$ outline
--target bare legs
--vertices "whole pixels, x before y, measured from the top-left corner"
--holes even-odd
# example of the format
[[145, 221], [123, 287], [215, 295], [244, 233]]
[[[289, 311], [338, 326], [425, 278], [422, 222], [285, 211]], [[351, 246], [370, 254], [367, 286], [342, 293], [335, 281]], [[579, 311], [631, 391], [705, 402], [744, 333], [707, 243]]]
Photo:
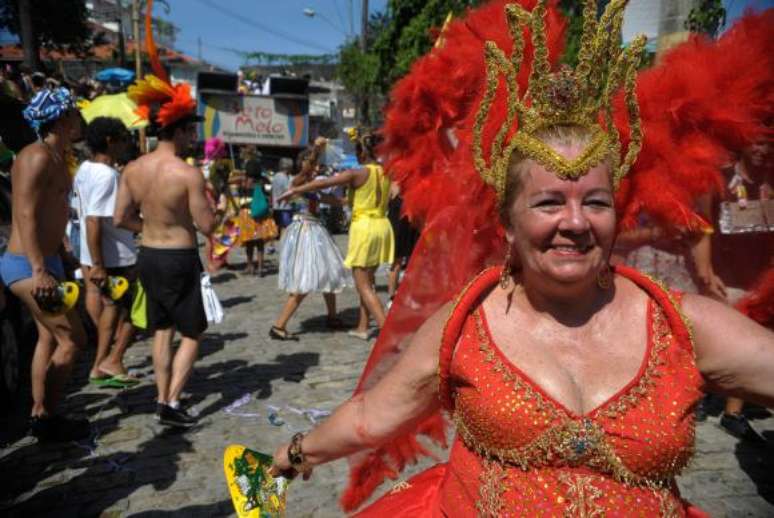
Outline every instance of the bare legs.
[[[253, 275], [257, 272], [261, 275], [263, 275], [264, 269], [264, 240], [254, 240], [245, 243], [247, 263], [246, 273], [249, 275]], [[253, 252], [256, 251], [257, 261], [253, 263]]]
[[287, 323], [299, 307], [302, 301], [306, 298], [307, 294], [289, 294], [288, 299], [275, 322], [274, 327], [281, 330], [285, 330]]
[[198, 348], [200, 340], [186, 337], [182, 338], [180, 345], [176, 354], [172, 354], [171, 344], [174, 334], [174, 328], [158, 330], [154, 333], [152, 350], [154, 369], [158, 394], [158, 402], [164, 404], [178, 401], [186, 382], [190, 376], [193, 365], [198, 356]]
[[[375, 290], [375, 267], [367, 268], [353, 267], [353, 276], [355, 281], [356, 287], [361, 299], [361, 309], [360, 314], [362, 320], [364, 308], [375, 319], [379, 328], [383, 327], [385, 319], [385, 314], [383, 306]], [[358, 329], [360, 329], [362, 322], [358, 322]], [[367, 328], [367, 319], [365, 326]]]
[[389, 271], [388, 278], [388, 294], [391, 299], [394, 297], [397, 292], [399, 281], [402, 262], [402, 258], [396, 258], [392, 264]]
[[729, 415], [735, 415], [737, 416], [741, 414], [744, 406], [744, 400], [734, 397], [727, 397], [724, 412]]
[[51, 315], [41, 312], [31, 295], [32, 285], [31, 278], [14, 283], [10, 289], [27, 307], [31, 312], [38, 330], [38, 340], [35, 347], [31, 370], [33, 403], [31, 414], [34, 417], [51, 414], [62, 396], [63, 389], [70, 377], [75, 360], [85, 343], [85, 333], [77, 314], [72, 311], [66, 315]]
[[[258, 240], [245, 242], [245, 254], [247, 257], [247, 270], [244, 272], [250, 275], [254, 275], [257, 270], [259, 275], [263, 276], [263, 253], [264, 243], [262, 239], [256, 239]], [[256, 251], [256, 261], [253, 263], [253, 251]]]
[[[301, 303], [309, 294], [289, 294], [288, 298], [273, 326], [275, 329], [285, 332], [287, 323], [297, 310]], [[331, 321], [337, 318], [336, 295], [333, 293], [323, 293], [324, 300], [326, 305], [328, 321]]]
[[329, 322], [337, 318], [336, 303], [336, 295], [333, 293], [323, 293], [323, 295], [327, 311], [327, 315]]
[[99, 321], [103, 306], [102, 296], [98, 287], [89, 281], [89, 267], [85, 265], [81, 265], [84, 277], [84, 285], [86, 289], [85, 302], [86, 311], [95, 327], [99, 326]]
[[[124, 353], [130, 344], [134, 334], [134, 329], [130, 319], [129, 310], [113, 303], [105, 298], [97, 286], [86, 279], [86, 304], [87, 312], [97, 328], [97, 346], [94, 363], [89, 374], [90, 378], [100, 378], [106, 375], [114, 376], [127, 373], [123, 360]], [[114, 344], [112, 350], [110, 344]]]

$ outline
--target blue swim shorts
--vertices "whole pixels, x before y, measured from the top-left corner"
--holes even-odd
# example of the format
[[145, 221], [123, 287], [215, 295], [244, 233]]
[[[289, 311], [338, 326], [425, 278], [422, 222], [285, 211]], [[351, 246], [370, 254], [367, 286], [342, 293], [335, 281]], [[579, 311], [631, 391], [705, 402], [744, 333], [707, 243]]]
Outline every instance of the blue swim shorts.
[[[9, 287], [14, 283], [32, 277], [32, 268], [26, 256], [14, 254], [7, 252], [0, 258], [0, 277], [5, 286]], [[63, 264], [59, 255], [44, 257], [44, 264], [47, 271], [59, 281], [65, 280], [65, 273]]]

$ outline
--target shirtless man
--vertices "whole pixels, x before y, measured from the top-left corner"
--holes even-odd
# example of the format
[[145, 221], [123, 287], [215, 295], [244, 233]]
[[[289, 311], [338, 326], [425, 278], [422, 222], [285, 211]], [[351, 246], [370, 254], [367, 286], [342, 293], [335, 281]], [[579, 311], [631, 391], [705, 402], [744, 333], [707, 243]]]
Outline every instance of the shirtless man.
[[[162, 424], [178, 427], [192, 427], [197, 421], [179, 406], [179, 398], [197, 357], [199, 341], [207, 326], [201, 293], [200, 277], [202, 268], [197, 247], [196, 230], [210, 236], [215, 226], [215, 218], [205, 194], [205, 179], [199, 170], [187, 164], [179, 157], [184, 156], [195, 138], [197, 117], [191, 114], [159, 129], [157, 149], [127, 165], [122, 175], [114, 217], [115, 225], [143, 234], [137, 265], [140, 280], [146, 292], [148, 328], [154, 333], [152, 354], [158, 394], [157, 417]], [[176, 329], [183, 338], [173, 358], [171, 344]]]
[[68, 90], [61, 88], [54, 90], [43, 90], [36, 94], [24, 112], [24, 116], [40, 138], [20, 151], [12, 170], [12, 230], [8, 248], [0, 263], [0, 274], [4, 283], [30, 310], [37, 326], [38, 336], [33, 357], [31, 373], [33, 403], [30, 422], [31, 433], [41, 441], [66, 441], [83, 439], [91, 433], [88, 421], [55, 415], [54, 411], [69, 378], [76, 358], [86, 339], [82, 325], [75, 311], [57, 315], [40, 310], [57, 298], [58, 282], [64, 280], [64, 268], [59, 255], [65, 233], [69, 209], [69, 194], [73, 183], [66, 162], [66, 151], [74, 140], [81, 139], [82, 119]]

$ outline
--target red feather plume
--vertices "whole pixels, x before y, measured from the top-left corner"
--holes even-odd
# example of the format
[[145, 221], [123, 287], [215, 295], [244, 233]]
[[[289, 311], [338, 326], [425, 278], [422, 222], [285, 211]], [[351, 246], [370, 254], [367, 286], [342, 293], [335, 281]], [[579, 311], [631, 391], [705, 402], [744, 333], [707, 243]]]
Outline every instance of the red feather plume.
[[[414, 221], [423, 225], [422, 236], [412, 256], [402, 284], [358, 384], [357, 393], [375, 384], [395, 361], [411, 336], [426, 319], [452, 298], [483, 265], [503, 258], [503, 233], [496, 217], [496, 202], [493, 190], [484, 184], [474, 168], [469, 146], [475, 114], [485, 86], [484, 42], [493, 40], [507, 53], [512, 47], [503, 7], [515, 0], [495, 0], [450, 23], [443, 32], [444, 43], [414, 63], [408, 75], [395, 86], [386, 112], [381, 151], [391, 178], [400, 185], [406, 214]], [[446, 447], [446, 421], [438, 411], [403, 435], [376, 449], [350, 457], [351, 472], [348, 486], [341, 499], [341, 506], [348, 511], [356, 508], [387, 478], [396, 478], [405, 465], [431, 453], [416, 440], [419, 435], [425, 435], [441, 446]], [[550, 1], [547, 15], [547, 33], [550, 59], [555, 63], [561, 51], [565, 24], [554, 1]], [[506, 104], [501, 97], [492, 108], [493, 116], [484, 133], [484, 143], [487, 148], [505, 118]], [[520, 87], [525, 89], [531, 63], [531, 44], [527, 36], [526, 54], [529, 58], [519, 75]], [[527, 9], [533, 9], [536, 0], [519, 0]]]
[[138, 105], [136, 112], [140, 118], [147, 120], [151, 118], [152, 107], [158, 105], [156, 121], [161, 127], [167, 126], [185, 117], [193, 114], [196, 109], [196, 101], [191, 97], [190, 85], [183, 83], [172, 85], [168, 75], [160, 61], [157, 48], [153, 39], [152, 20], [152, 12], [153, 0], [148, 0], [146, 8], [145, 23], [145, 41], [152, 69], [155, 75], [149, 74], [142, 79], [138, 79], [128, 90], [129, 97]]
[[[701, 36], [694, 36], [666, 54], [656, 66], [639, 74], [637, 81], [637, 92], [644, 134], [642, 151], [616, 197], [621, 227], [627, 229], [636, 226], [639, 214], [644, 212], [667, 229], [707, 230], [711, 226], [694, 210], [695, 201], [702, 193], [723, 193], [724, 187], [721, 171], [744, 147], [768, 134], [766, 122], [774, 116], [774, 52], [774, 8], [759, 14], [747, 14], [717, 41]], [[616, 123], [625, 136], [628, 131], [622, 95], [616, 99]]]

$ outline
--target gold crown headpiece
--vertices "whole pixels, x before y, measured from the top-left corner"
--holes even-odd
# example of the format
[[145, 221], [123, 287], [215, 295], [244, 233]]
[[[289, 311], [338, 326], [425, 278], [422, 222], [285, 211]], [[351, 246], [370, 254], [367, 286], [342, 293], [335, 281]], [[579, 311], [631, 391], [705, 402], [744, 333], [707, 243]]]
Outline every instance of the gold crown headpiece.
[[[476, 115], [473, 134], [473, 154], [475, 166], [484, 181], [495, 188], [500, 204], [504, 200], [506, 180], [511, 154], [516, 150], [563, 178], [577, 178], [587, 173], [589, 169], [609, 158], [613, 160], [613, 179], [615, 188], [637, 158], [642, 142], [642, 133], [635, 91], [635, 76], [646, 41], [645, 36], [637, 36], [625, 50], [621, 46], [621, 32], [624, 8], [628, 0], [611, 0], [600, 19], [596, 19], [597, 0], [584, 0], [582, 34], [577, 67], [573, 70], [566, 66], [552, 73], [549, 61], [545, 28], [546, 0], [539, 0], [531, 13], [518, 4], [509, 4], [504, 8], [513, 45], [510, 58], [492, 41], [485, 42], [486, 90]], [[591, 130], [591, 141], [577, 158], [569, 160], [536, 137], [542, 129], [565, 125], [580, 126]], [[505, 121], [495, 135], [491, 147], [489, 164], [483, 158], [482, 137], [500, 81], [500, 75], [504, 77], [508, 107]], [[630, 141], [625, 157], [621, 161], [621, 140], [613, 120], [612, 98], [623, 85], [630, 129]], [[524, 55], [524, 29], [529, 29], [534, 49], [533, 63], [526, 92], [521, 97], [517, 78]], [[507, 136], [518, 116], [518, 129], [506, 143]]]

